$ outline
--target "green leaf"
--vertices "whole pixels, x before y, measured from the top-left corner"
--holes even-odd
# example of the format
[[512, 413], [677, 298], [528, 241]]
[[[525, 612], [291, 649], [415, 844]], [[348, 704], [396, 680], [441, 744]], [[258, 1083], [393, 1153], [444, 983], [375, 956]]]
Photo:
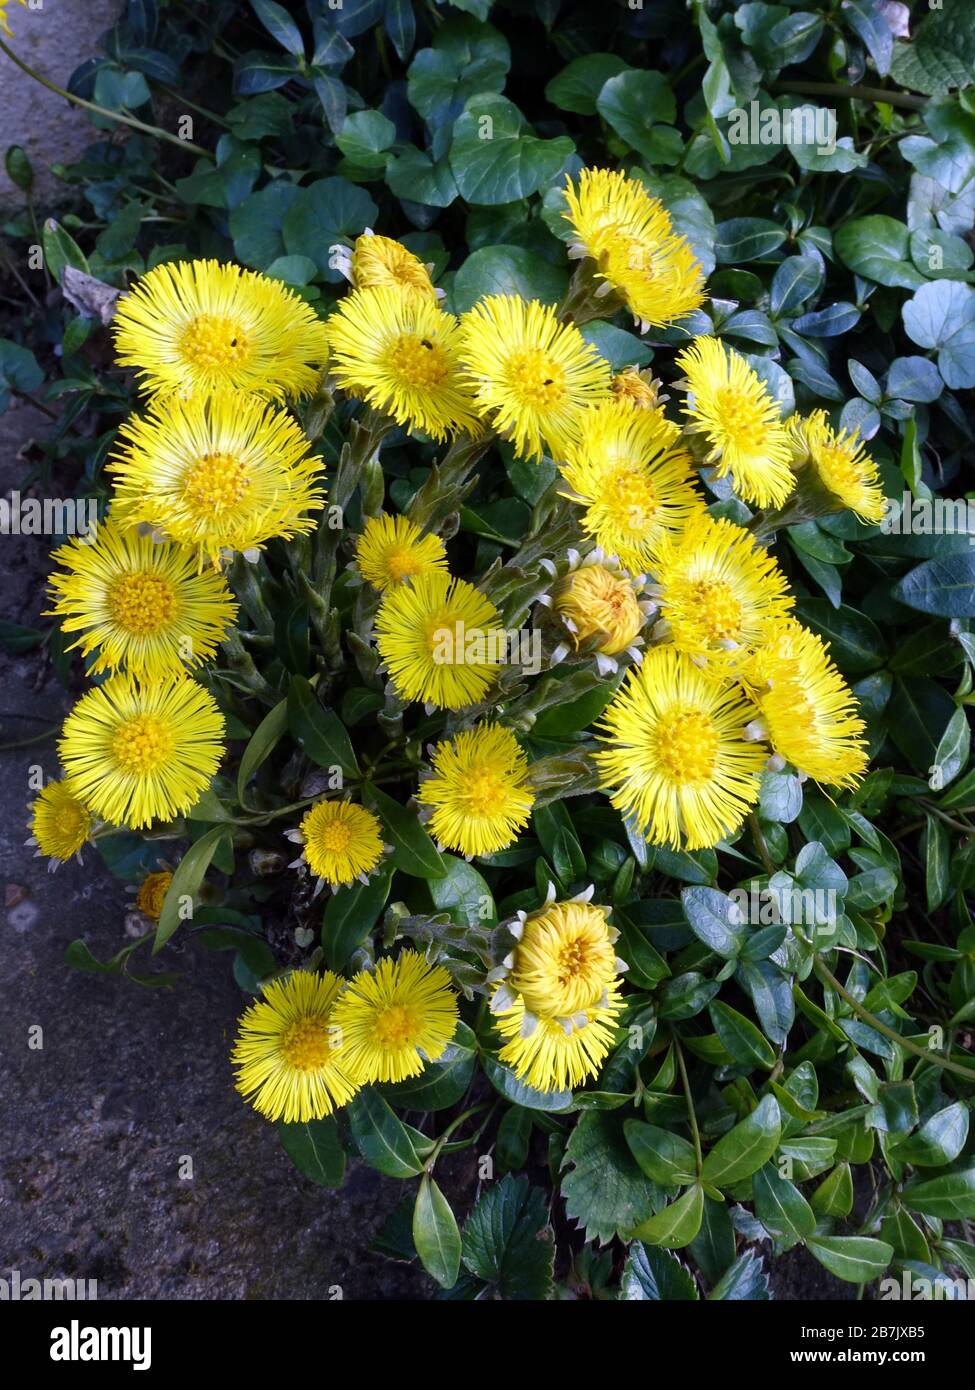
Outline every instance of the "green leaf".
[[781, 1118], [778, 1102], [770, 1095], [765, 1097], [751, 1113], [718, 1141], [705, 1158], [702, 1176], [706, 1185], [716, 1187], [731, 1186], [754, 1173], [767, 1161], [778, 1146], [781, 1128]]
[[575, 1108], [571, 1091], [539, 1091], [518, 1080], [511, 1070], [490, 1053], [485, 1053], [480, 1060], [486, 1077], [499, 1093], [512, 1103], [528, 1109], [546, 1112], [564, 1112]]
[[342, 1186], [345, 1168], [345, 1154], [341, 1144], [335, 1119], [330, 1116], [322, 1119], [292, 1123], [280, 1122], [277, 1126], [282, 1145], [297, 1169], [311, 1181], [322, 1187], [335, 1188]]
[[65, 265], [70, 266], [87, 274], [91, 273], [88, 261], [81, 249], [68, 232], [53, 217], [45, 220], [42, 231], [42, 246], [45, 266], [54, 279], [60, 284]]
[[695, 1185], [654, 1215], [645, 1220], [630, 1234], [631, 1238], [638, 1239], [650, 1245], [661, 1246], [672, 1249], [685, 1247], [694, 1239], [700, 1229], [703, 1217], [704, 1195], [702, 1187]]
[[768, 1301], [771, 1297], [768, 1280], [761, 1257], [753, 1250], [746, 1250], [730, 1267], [711, 1291], [708, 1301]]
[[631, 1151], [641, 1169], [648, 1177], [664, 1186], [682, 1186], [694, 1181], [696, 1174], [695, 1152], [692, 1145], [679, 1136], [656, 1126], [632, 1119], [624, 1121], [624, 1135]]
[[753, 217], [743, 217], [726, 220], [716, 226], [715, 253], [718, 264], [738, 265], [749, 261], [763, 258], [783, 244], [788, 233], [778, 224], [767, 219]]
[[975, 1217], [975, 1164], [966, 1168], [931, 1179], [908, 1184], [903, 1190], [904, 1201], [911, 1209], [924, 1215], [949, 1220], [963, 1220]]
[[272, 708], [255, 730], [242, 753], [237, 778], [237, 796], [241, 807], [246, 805], [246, 788], [251, 778], [271, 753], [288, 728], [288, 700], [284, 699]]
[[353, 113], [346, 118], [341, 130], [336, 136], [336, 144], [349, 161], [363, 169], [384, 169], [388, 157], [387, 152], [396, 138], [396, 129], [394, 124], [380, 112], [375, 110], [366, 110]]
[[853, 1209], [854, 1193], [851, 1168], [849, 1162], [841, 1162], [835, 1167], [817, 1188], [810, 1199], [812, 1209], [817, 1215], [825, 1217], [847, 1217]]
[[975, 616], [975, 551], [964, 551], [924, 562], [908, 572], [893, 588], [892, 596], [913, 609], [949, 618]]
[[370, 933], [384, 908], [389, 894], [394, 868], [387, 861], [365, 882], [337, 889], [328, 900], [323, 914], [321, 939], [327, 963], [332, 970], [341, 971], [354, 951], [358, 948]]
[[699, 1296], [693, 1278], [678, 1258], [661, 1247], [649, 1246], [637, 1241], [631, 1245], [621, 1278], [619, 1298], [624, 1301], [695, 1301]]
[[639, 69], [628, 69], [608, 78], [599, 93], [596, 104], [598, 112], [619, 135], [650, 164], [675, 164], [679, 162], [682, 144], [678, 133], [672, 128], [676, 115], [676, 102], [669, 82], [661, 73]]
[[477, 206], [503, 204], [526, 198], [552, 182], [575, 151], [573, 141], [565, 136], [547, 140], [534, 135], [516, 106], [505, 98], [497, 95], [478, 95], [468, 101], [464, 112], [454, 124], [449, 162], [459, 193], [469, 204]]
[[180, 915], [184, 898], [194, 899], [203, 882], [204, 877], [219, 846], [225, 840], [229, 840], [230, 833], [226, 825], [219, 825], [206, 832], [187, 849], [176, 869], [164, 900], [155, 935], [152, 951], [155, 955], [175, 932], [183, 919]]
[[490, 924], [496, 921], [496, 909], [490, 888], [480, 873], [464, 860], [448, 854], [439, 856], [445, 871], [441, 877], [428, 879], [429, 892], [434, 906], [437, 910], [448, 914], [452, 922], [462, 926], [473, 926]]
[[902, 314], [905, 329], [909, 337], [919, 346], [938, 351], [937, 365], [946, 384], [953, 389], [963, 389], [975, 386], [975, 290], [966, 284], [942, 279], [925, 284], [903, 305]]
[[866, 1283], [879, 1277], [888, 1266], [894, 1254], [893, 1247], [883, 1241], [867, 1237], [825, 1236], [807, 1239], [806, 1245], [812, 1255], [833, 1275], [843, 1281], [858, 1284]]
[[834, 609], [827, 599], [800, 599], [796, 606], [797, 617], [830, 644], [830, 657], [846, 675], [857, 677], [871, 671], [884, 664], [886, 657], [886, 644], [876, 624], [862, 613], [846, 605]]
[[452, 1209], [435, 1181], [425, 1172], [421, 1181], [414, 1207], [412, 1229], [414, 1244], [421, 1262], [428, 1273], [444, 1288], [451, 1288], [456, 1282], [460, 1267], [461, 1249], [461, 1237]]
[[624, 59], [615, 54], [603, 52], [595, 52], [573, 59], [562, 71], [549, 81], [545, 89], [546, 101], [560, 109], [586, 116], [594, 116], [597, 111], [597, 99], [608, 80], [627, 70], [628, 66]]
[[302, 675], [292, 675], [287, 700], [288, 725], [292, 734], [311, 761], [324, 768], [339, 768], [345, 776], [358, 776], [359, 768], [349, 735], [335, 712], [320, 705], [311, 684]]
[[812, 1234], [816, 1226], [816, 1217], [811, 1207], [795, 1185], [781, 1176], [774, 1164], [767, 1163], [754, 1174], [752, 1181], [752, 1193], [756, 1216], [784, 1250], [790, 1249]]
[[548, 1221], [548, 1208], [545, 1193], [531, 1186], [527, 1177], [508, 1174], [488, 1190], [468, 1217], [463, 1230], [462, 1257], [465, 1267], [485, 1282], [496, 1286], [502, 1298], [514, 1300], [546, 1300], [551, 1291], [555, 1247]]
[[716, 999], [708, 1006], [715, 1031], [723, 1047], [737, 1062], [750, 1066], [758, 1066], [770, 1070], [774, 1067], [776, 1059], [775, 1051], [755, 1025], [746, 1017], [721, 1001]]
[[332, 283], [342, 282], [341, 273], [330, 265], [330, 246], [344, 237], [355, 237], [377, 222], [379, 209], [366, 191], [341, 177], [328, 177], [299, 188], [283, 217], [281, 228], [284, 249], [291, 254], [305, 255], [315, 262], [322, 278]]
[[936, 1166], [947, 1165], [955, 1160], [963, 1149], [968, 1136], [969, 1126], [969, 1108], [964, 1102], [957, 1102], [940, 1110], [930, 1117], [915, 1134], [899, 1145], [893, 1152], [898, 1160], [917, 1166]]
[[346, 1108], [352, 1135], [361, 1156], [370, 1165], [388, 1176], [399, 1178], [413, 1177], [423, 1171], [425, 1158], [432, 1145], [422, 1134], [401, 1122], [381, 1096], [372, 1087], [358, 1091]]
[[742, 934], [742, 914], [736, 903], [727, 895], [715, 889], [704, 887], [693, 887], [682, 890], [681, 900], [687, 920], [695, 934], [710, 950], [727, 959], [734, 959], [740, 950]]
[[473, 252], [456, 273], [451, 293], [453, 308], [458, 314], [467, 311], [482, 297], [495, 294], [516, 295], [528, 300], [537, 299], [546, 304], [556, 304], [564, 295], [568, 280], [564, 269], [519, 246], [497, 245], [482, 248]]
[[622, 1124], [616, 1112], [590, 1110], [583, 1113], [569, 1139], [565, 1155], [569, 1171], [563, 1175], [561, 1187], [569, 1219], [584, 1225], [587, 1239], [604, 1242], [630, 1231], [660, 1201], [660, 1189], [641, 1172], [625, 1141]]
[[364, 787], [363, 797], [378, 813], [383, 823], [387, 836], [393, 847], [392, 860], [397, 868], [414, 877], [423, 878], [440, 878], [446, 874], [446, 866], [434, 843], [420, 823], [415, 812], [403, 806], [375, 785], [366, 783]]
[[839, 228], [834, 237], [834, 247], [841, 261], [853, 272], [885, 286], [915, 289], [926, 283], [925, 278], [911, 263], [909, 257], [909, 232], [907, 226], [891, 217], [877, 214], [856, 219]]
[[465, 1023], [458, 1022], [453, 1040], [436, 1061], [427, 1062], [421, 1076], [398, 1083], [386, 1084], [379, 1088], [385, 1099], [402, 1108], [427, 1112], [440, 1110], [451, 1107], [466, 1094], [477, 1058], [477, 1039]]

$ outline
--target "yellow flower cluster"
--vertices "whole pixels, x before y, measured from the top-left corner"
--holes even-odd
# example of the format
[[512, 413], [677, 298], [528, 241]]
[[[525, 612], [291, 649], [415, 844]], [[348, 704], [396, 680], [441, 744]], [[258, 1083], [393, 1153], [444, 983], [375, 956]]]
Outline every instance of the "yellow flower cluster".
[[32, 808], [32, 833], [40, 852], [59, 862], [79, 851], [97, 821], [137, 829], [187, 813], [209, 784], [223, 757], [224, 719], [212, 695], [191, 677], [213, 657], [234, 626], [238, 607], [219, 566], [234, 551], [252, 555], [274, 537], [291, 537], [311, 530], [322, 504], [320, 460], [310, 457], [308, 440], [281, 404], [314, 391], [327, 357], [324, 326], [309, 307], [278, 282], [235, 266], [205, 261], [157, 265], [120, 301], [113, 325], [119, 364], [135, 367], [147, 400], [145, 412], [121, 425], [118, 450], [109, 465], [115, 481], [110, 513], [93, 537], [74, 538], [56, 552], [50, 613], [74, 639], [92, 674], [109, 677], [82, 697], [65, 721], [59, 751], [66, 778], [44, 789]]
[[421, 1074], [427, 1061], [440, 1059], [455, 1033], [459, 1007], [447, 972], [441, 965], [430, 965], [421, 954], [408, 949], [346, 980], [329, 971], [319, 974], [299, 970], [264, 985], [263, 998], [242, 1014], [232, 1059], [237, 1068], [236, 1087], [266, 1119], [292, 1123], [324, 1118], [348, 1103], [362, 1086], [377, 1082], [400, 1082]]

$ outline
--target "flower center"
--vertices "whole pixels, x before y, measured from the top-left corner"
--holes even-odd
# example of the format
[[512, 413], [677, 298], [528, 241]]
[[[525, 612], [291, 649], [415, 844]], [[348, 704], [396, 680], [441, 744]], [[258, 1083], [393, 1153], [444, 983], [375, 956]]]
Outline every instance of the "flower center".
[[386, 553], [386, 569], [391, 579], [397, 583], [406, 577], [419, 573], [421, 569], [421, 563], [414, 551], [404, 548], [393, 548]]
[[380, 1011], [376, 1017], [375, 1026], [376, 1035], [382, 1043], [396, 1047], [408, 1045], [413, 1031], [413, 1021], [410, 1011], [401, 1004], [391, 1004]]
[[565, 375], [561, 366], [537, 348], [513, 354], [508, 363], [508, 376], [511, 388], [523, 405], [546, 409], [558, 406], [565, 394]]
[[177, 611], [177, 598], [175, 589], [171, 581], [160, 575], [147, 572], [137, 572], [121, 576], [112, 583], [108, 597], [108, 605], [112, 616], [118, 624], [128, 632], [140, 636], [156, 635], [171, 623]]
[[656, 733], [656, 759], [662, 770], [671, 781], [677, 783], [693, 783], [708, 780], [714, 771], [719, 739], [711, 720], [699, 710], [685, 708], [662, 719]]
[[505, 788], [498, 774], [493, 768], [482, 767], [471, 769], [467, 775], [464, 792], [464, 798], [471, 813], [477, 816], [491, 816], [497, 814], [503, 807], [505, 800]]
[[219, 452], [205, 455], [195, 464], [185, 477], [183, 484], [184, 500], [191, 509], [199, 515], [206, 516], [220, 513], [239, 503], [251, 486], [251, 481], [245, 466], [234, 455]]
[[766, 411], [761, 402], [752, 399], [733, 387], [725, 386], [716, 391], [715, 411], [721, 431], [733, 446], [741, 450], [755, 451], [761, 449], [767, 430]]
[[213, 370], [225, 370], [238, 365], [250, 355], [250, 339], [240, 323], [228, 317], [203, 313], [191, 320], [184, 330], [179, 345], [181, 353], [194, 367]]
[[428, 338], [423, 338], [413, 334], [404, 334], [389, 348], [387, 364], [403, 385], [417, 390], [430, 390], [438, 386], [448, 374], [448, 366], [440, 345]]
[[157, 716], [152, 714], [140, 714], [122, 723], [114, 735], [112, 750], [116, 762], [123, 771], [138, 776], [145, 776], [158, 770], [166, 761], [171, 753], [173, 742], [172, 729]]
[[281, 1037], [281, 1053], [290, 1066], [300, 1071], [317, 1071], [327, 1064], [333, 1046], [322, 1017], [307, 1017], [294, 1022]]
[[334, 821], [322, 828], [319, 833], [319, 841], [321, 848], [336, 853], [344, 852], [352, 841], [352, 832], [348, 824], [343, 821]]
[[615, 522], [620, 528], [633, 532], [643, 532], [653, 521], [657, 507], [656, 493], [652, 482], [643, 472], [631, 467], [625, 467], [614, 474], [607, 489], [607, 506]]
[[78, 804], [70, 803], [62, 806], [55, 815], [54, 824], [57, 832], [68, 838], [73, 838], [81, 831], [83, 819], [87, 819], [87, 815]]
[[720, 580], [699, 580], [691, 585], [690, 602], [693, 613], [704, 627], [710, 641], [734, 640], [740, 635], [743, 614], [741, 605], [727, 582]]

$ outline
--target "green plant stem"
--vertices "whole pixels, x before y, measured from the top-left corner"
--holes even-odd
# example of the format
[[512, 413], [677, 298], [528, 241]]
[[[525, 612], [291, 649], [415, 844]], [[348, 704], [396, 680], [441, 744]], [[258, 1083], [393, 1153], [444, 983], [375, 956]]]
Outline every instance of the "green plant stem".
[[46, 742], [59, 732], [61, 725], [56, 725], [50, 727], [41, 733], [26, 739], [11, 741], [0, 744], [0, 752], [18, 749], [32, 746]]
[[689, 1125], [694, 1145], [697, 1176], [701, 1177], [703, 1165], [703, 1155], [700, 1134], [688, 1076], [682, 1050], [679, 1041], [675, 1034], [674, 1041], [676, 1058], [685, 1096]]
[[879, 88], [824, 82], [788, 80], [772, 82], [771, 91], [783, 94], [830, 96], [840, 99], [861, 100], [885, 104], [907, 110], [920, 111], [927, 106], [927, 98], [900, 92], [892, 92]]
[[435, 1146], [425, 1164], [427, 1172], [431, 1173], [439, 1155], [453, 1132], [468, 1119], [484, 1110], [489, 1102], [483, 1102], [465, 1111], [448, 1125], [436, 1142]]
[[777, 869], [771, 857], [758, 817], [755, 812], [751, 812], [748, 818], [749, 826], [759, 855], [766, 870], [770, 876], [776, 873]]
[[846, 1002], [858, 1017], [876, 1031], [919, 1058], [962, 1076], [975, 1083], [975, 1071], [916, 1044], [889, 1027], [863, 1006], [836, 978], [828, 968], [821, 956], [816, 955], [813, 962], [814, 970], [822, 982], [827, 985]]
[[19, 68], [27, 75], [44, 87], [68, 102], [106, 118], [128, 126], [141, 132], [168, 142], [199, 157], [214, 161], [214, 155], [200, 146], [183, 140], [159, 127], [147, 124], [134, 117], [110, 110], [76, 95], [59, 86], [38, 72], [22, 60], [1, 38], [0, 50]]

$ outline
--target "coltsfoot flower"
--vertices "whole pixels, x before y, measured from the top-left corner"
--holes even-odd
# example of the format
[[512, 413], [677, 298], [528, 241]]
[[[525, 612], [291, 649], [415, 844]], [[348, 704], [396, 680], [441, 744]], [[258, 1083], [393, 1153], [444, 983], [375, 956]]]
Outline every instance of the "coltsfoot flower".
[[781, 423], [779, 407], [756, 372], [742, 356], [713, 337], [699, 337], [676, 357], [676, 365], [685, 373], [691, 396], [683, 409], [693, 428], [704, 435], [710, 450], [706, 460], [718, 477], [729, 476], [740, 498], [764, 508], [781, 506], [795, 486], [788, 432]]
[[234, 621], [238, 607], [222, 575], [212, 570], [200, 572], [195, 551], [175, 544], [158, 542], [134, 529], [124, 529], [111, 519], [99, 526], [93, 544], [75, 537], [55, 552], [54, 559], [62, 567], [51, 576], [50, 586], [56, 601], [50, 615], [59, 617], [65, 633], [82, 633], [69, 650], [80, 647], [83, 658], [96, 654], [90, 668], [93, 673], [123, 668], [140, 677], [154, 679], [175, 676], [212, 658]]
[[596, 640], [601, 674], [617, 669], [615, 657], [629, 649], [634, 659], [639, 659], [640, 634], [647, 620], [647, 613], [640, 603], [639, 588], [629, 576], [605, 563], [593, 562], [571, 571], [552, 591], [553, 610], [562, 618], [575, 648], [591, 640]]
[[430, 274], [430, 268], [398, 241], [367, 230], [355, 240], [351, 249], [339, 244], [331, 248], [335, 260], [334, 265], [350, 282], [355, 289], [388, 288], [407, 294], [415, 294], [435, 305], [444, 292], [434, 289]]
[[373, 812], [346, 799], [320, 800], [306, 812], [298, 829], [288, 836], [303, 845], [303, 852], [297, 863], [306, 862], [311, 873], [317, 878], [316, 893], [327, 884], [333, 889], [350, 885], [357, 881], [365, 882], [380, 864], [384, 849], [381, 823]]
[[135, 897], [135, 907], [152, 921], [159, 921], [165, 898], [173, 879], [173, 873], [168, 870], [160, 870], [147, 874], [139, 884]]
[[79, 795], [92, 812], [111, 824], [139, 829], [158, 821], [167, 821], [190, 810], [208, 786], [223, 756], [224, 719], [212, 696], [188, 677], [142, 683], [123, 673], [84, 694], [66, 718], [58, 747], [63, 766]]
[[668, 637], [683, 652], [725, 674], [740, 668], [742, 661], [765, 640], [769, 621], [786, 616], [794, 603], [785, 577], [772, 556], [735, 523], [703, 513], [688, 524], [681, 535], [665, 543], [658, 552], [655, 586], [650, 590], [659, 601], [662, 617], [659, 633]]
[[578, 437], [580, 415], [584, 407], [609, 396], [610, 366], [572, 324], [560, 323], [554, 309], [510, 294], [484, 297], [462, 316], [462, 343], [460, 355], [480, 413], [505, 438], [511, 440], [520, 456], [539, 460], [545, 447], [557, 462]]
[[477, 588], [442, 571], [432, 571], [387, 592], [376, 617], [377, 646], [398, 692], [406, 701], [421, 700], [437, 708], [460, 709], [482, 699], [501, 667], [507, 639], [497, 609]]
[[701, 306], [704, 298], [704, 273], [685, 237], [676, 233], [670, 217], [660, 200], [651, 196], [640, 182], [620, 171], [585, 169], [580, 172], [577, 188], [570, 183], [566, 187], [567, 214], [575, 239], [570, 245], [569, 255], [590, 257], [596, 264], [596, 275], [621, 296], [643, 332], [651, 326], [665, 326]]
[[624, 685], [607, 707], [600, 722], [601, 749], [593, 755], [610, 800], [652, 844], [678, 850], [694, 850], [712, 847], [739, 827], [758, 798], [761, 773], [767, 761], [767, 750], [746, 736], [746, 727], [758, 717], [758, 710], [734, 682], [713, 678], [671, 645], [648, 649], [641, 666], [629, 671]]
[[433, 774], [422, 783], [416, 801], [430, 812], [429, 826], [438, 843], [467, 857], [495, 853], [511, 845], [529, 820], [535, 797], [530, 784], [528, 759], [511, 730], [499, 725], [482, 725], [437, 744], [431, 756]]
[[236, 265], [207, 260], [162, 263], [141, 277], [133, 289], [119, 300], [112, 326], [120, 365], [135, 367], [144, 391], [182, 394], [203, 393], [230, 387], [270, 400], [283, 401], [307, 396], [315, 389], [328, 354], [324, 326], [312, 308], [282, 283]]
[[885, 496], [880, 483], [879, 468], [866, 450], [856, 431], [834, 431], [829, 423], [825, 410], [816, 410], [809, 417], [791, 422], [790, 433], [796, 467], [809, 462], [825, 487], [841, 504], [854, 512], [867, 525], [878, 525], [885, 517]]
[[337, 1004], [333, 1020], [341, 1032], [343, 1053], [352, 1076], [362, 1085], [377, 1082], [399, 1082], [422, 1073], [427, 1061], [437, 1061], [455, 1034], [458, 1015], [457, 999], [447, 971], [442, 965], [430, 965], [421, 954], [407, 948], [395, 959], [383, 957], [372, 970], [363, 970], [352, 979]]
[[356, 565], [363, 578], [381, 593], [421, 574], [447, 569], [446, 549], [440, 537], [433, 534], [423, 534], [418, 526], [403, 515], [392, 516], [384, 512], [377, 516], [368, 518], [356, 546]]
[[792, 618], [773, 624], [767, 639], [751, 666], [743, 673], [762, 715], [755, 732], [769, 741], [775, 753], [793, 765], [797, 771], [827, 785], [848, 788], [855, 786], [865, 773], [868, 759], [864, 736], [865, 729], [854, 695], [831, 660], [824, 642]]
[[480, 428], [472, 396], [460, 370], [461, 331], [457, 320], [439, 309], [434, 301], [386, 286], [357, 290], [343, 299], [325, 324], [332, 355], [329, 370], [343, 389], [365, 401], [375, 409], [392, 416], [400, 426], [415, 428], [440, 441], [457, 432], [477, 432]]
[[324, 506], [321, 459], [309, 456], [309, 442], [292, 417], [255, 397], [220, 391], [210, 396], [172, 397], [151, 403], [145, 415], [132, 417], [119, 428], [120, 450], [107, 466], [115, 478], [114, 518], [126, 527], [142, 523], [170, 539], [195, 550], [201, 564], [205, 558], [216, 566], [231, 552], [255, 553], [274, 537], [288, 538], [314, 530], [316, 513]]
[[31, 805], [30, 828], [32, 832], [26, 844], [36, 846], [35, 857], [48, 856], [50, 870], [79, 854], [89, 838], [92, 827], [92, 816], [78, 789], [67, 779], [51, 781], [40, 790]]
[[359, 1083], [351, 1077], [339, 1030], [334, 1023], [335, 1005], [346, 982], [328, 970], [320, 975], [305, 971], [295, 971], [283, 979], [269, 981], [262, 986], [263, 999], [250, 1006], [240, 1018], [232, 1058], [236, 1068], [236, 1089], [268, 1120], [301, 1123], [324, 1118], [353, 1098]]

